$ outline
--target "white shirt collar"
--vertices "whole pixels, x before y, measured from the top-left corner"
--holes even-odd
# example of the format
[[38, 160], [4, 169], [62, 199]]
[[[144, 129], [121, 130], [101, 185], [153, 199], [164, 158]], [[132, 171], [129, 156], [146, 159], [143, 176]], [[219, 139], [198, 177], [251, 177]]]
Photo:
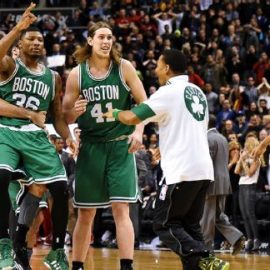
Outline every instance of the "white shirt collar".
[[166, 86], [167, 85], [180, 80], [187, 82], [188, 82], [189, 78], [188, 75], [180, 75], [172, 77], [166, 82]]

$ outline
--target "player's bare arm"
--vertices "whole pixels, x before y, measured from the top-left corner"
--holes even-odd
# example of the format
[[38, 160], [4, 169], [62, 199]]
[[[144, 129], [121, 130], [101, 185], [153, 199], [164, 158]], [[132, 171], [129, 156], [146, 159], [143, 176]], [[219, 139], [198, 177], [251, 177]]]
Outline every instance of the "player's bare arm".
[[142, 83], [137, 74], [135, 69], [129, 61], [125, 60], [123, 60], [122, 63], [122, 71], [124, 79], [127, 85], [130, 87], [132, 95], [136, 103], [139, 104], [147, 99], [147, 97]]
[[44, 128], [45, 124], [46, 116], [46, 112], [44, 111], [36, 112], [26, 109], [25, 108], [10, 104], [10, 103], [2, 99], [0, 99], [0, 116], [8, 117], [11, 118], [15, 118], [28, 119], [33, 123], [42, 128]]
[[9, 56], [7, 56], [8, 51], [14, 43], [19, 37], [21, 32], [22, 31], [28, 28], [32, 23], [36, 21], [36, 17], [32, 12], [33, 8], [34, 9], [36, 5], [37, 4], [31, 3], [27, 9], [26, 9], [21, 18], [15, 27], [5, 36], [0, 40], [0, 81], [3, 81], [10, 77], [13, 72], [15, 69], [15, 61]]
[[254, 158], [258, 158], [265, 152], [268, 145], [270, 145], [270, 136], [268, 135], [259, 145], [259, 146], [254, 149], [252, 153], [252, 155]]
[[79, 72], [78, 67], [75, 67], [70, 73], [67, 80], [66, 89], [65, 94], [63, 100], [63, 111], [64, 117], [67, 123], [74, 123], [79, 116], [83, 114], [86, 110], [87, 102], [87, 100], [82, 98], [83, 97], [79, 95], [79, 88], [78, 84]]
[[[127, 60], [123, 60], [122, 66], [122, 70], [123, 74], [126, 84], [130, 87], [132, 95], [136, 103], [139, 104], [145, 100], [147, 99], [147, 97], [142, 83], [138, 76], [137, 77], [136, 71], [132, 64], [128, 61]], [[138, 124], [141, 122], [136, 121], [136, 128], [134, 132], [130, 137], [130, 145], [129, 152], [133, 152], [137, 151], [140, 147], [142, 142], [142, 137], [144, 129], [144, 125], [142, 124]], [[134, 116], [137, 118], [135, 115]]]
[[62, 82], [61, 78], [59, 74], [55, 72], [55, 80], [56, 84], [55, 91], [55, 96], [50, 109], [53, 117], [53, 124], [56, 131], [63, 139], [67, 140], [72, 140], [72, 136], [70, 132], [69, 128], [65, 120], [63, 115], [62, 110], [61, 96], [60, 96], [62, 88]]

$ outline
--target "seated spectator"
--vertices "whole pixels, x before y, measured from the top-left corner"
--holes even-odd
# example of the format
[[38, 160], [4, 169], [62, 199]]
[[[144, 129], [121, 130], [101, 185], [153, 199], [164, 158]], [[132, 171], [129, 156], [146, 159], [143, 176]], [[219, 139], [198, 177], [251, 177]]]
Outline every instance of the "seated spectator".
[[264, 115], [268, 115], [269, 113], [269, 109], [267, 107], [267, 100], [262, 98], [260, 100], [259, 98], [258, 104], [259, 102], [258, 106], [259, 114], [263, 117]]
[[222, 103], [222, 108], [217, 114], [217, 129], [221, 129], [221, 128], [223, 124], [226, 120], [234, 120], [235, 116], [235, 112], [231, 109], [231, 105], [229, 100], [225, 99]]
[[234, 125], [235, 131], [237, 134], [237, 136], [242, 143], [244, 139], [243, 137], [243, 133], [244, 135], [248, 126], [247, 125], [247, 124], [245, 115], [243, 111], [239, 111], [236, 116], [235, 127]]
[[226, 120], [222, 129], [222, 132], [221, 132], [224, 137], [228, 140], [229, 135], [233, 133], [235, 133], [234, 126], [234, 124], [232, 120]]
[[270, 115], [264, 115], [262, 119], [262, 123], [263, 127], [269, 135], [270, 133]]
[[257, 104], [256, 102], [252, 102], [249, 104], [249, 108], [245, 111], [246, 121], [249, 121], [251, 117], [252, 116], [256, 114], [259, 114], [259, 110], [258, 109]]
[[233, 142], [238, 142], [238, 138], [236, 133], [231, 133], [227, 136], [229, 137], [227, 138], [229, 142], [235, 141]]
[[248, 126], [243, 135], [243, 137], [246, 137], [250, 132], [254, 132], [258, 138], [258, 134], [261, 129], [262, 129], [261, 120], [260, 116], [257, 114], [255, 114], [251, 116], [249, 121], [247, 125]]
[[[189, 82], [193, 83], [201, 88], [203, 88], [204, 84], [205, 84], [203, 80], [199, 75], [200, 74], [195, 73], [194, 69], [190, 64], [187, 69], [187, 71], [189, 78]], [[217, 94], [215, 94], [216, 98], [217, 100]]]
[[255, 85], [255, 81], [254, 77], [250, 76], [247, 79], [247, 84], [244, 88], [244, 91], [246, 95], [247, 95], [249, 99], [249, 103], [253, 102], [257, 102], [258, 96], [258, 90], [256, 86]]
[[206, 83], [204, 88], [206, 97], [207, 99], [208, 104], [209, 112], [212, 113], [216, 112], [218, 107], [218, 95], [214, 92], [212, 91], [213, 89], [212, 85], [210, 83]]
[[266, 78], [264, 77], [263, 76], [261, 84], [257, 86], [258, 92], [259, 93], [258, 102], [259, 104], [259, 100], [262, 99], [266, 100], [267, 104], [267, 109], [270, 109], [270, 98], [269, 93], [270, 89], [270, 85]]
[[265, 70], [269, 67], [269, 62], [268, 55], [264, 52], [262, 52], [259, 59], [254, 65], [253, 68], [254, 73], [255, 71], [256, 79], [256, 84], [261, 84], [263, 82], [262, 78], [263, 80]]

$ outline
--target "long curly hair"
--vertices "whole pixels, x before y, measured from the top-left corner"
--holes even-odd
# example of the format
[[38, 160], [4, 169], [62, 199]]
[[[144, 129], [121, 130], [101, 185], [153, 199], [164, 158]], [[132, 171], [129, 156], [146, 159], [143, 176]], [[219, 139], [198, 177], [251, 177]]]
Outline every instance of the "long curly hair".
[[[81, 46], [75, 51], [73, 55], [75, 58], [77, 63], [79, 64], [84, 62], [89, 58], [91, 57], [92, 53], [92, 47], [86, 42], [84, 46], [81, 47]], [[88, 37], [92, 37], [93, 38], [97, 30], [101, 28], [107, 28], [111, 30], [112, 32], [112, 29], [108, 23], [102, 21], [98, 21], [100, 22], [95, 23], [89, 28]], [[120, 62], [120, 54], [116, 48], [115, 49], [115, 45], [113, 42], [112, 48], [110, 54], [111, 58], [115, 63], [119, 64]]]
[[[248, 154], [251, 155], [254, 149], [259, 146], [259, 140], [257, 138], [253, 137], [247, 137], [245, 141], [244, 148], [245, 152], [246, 150]], [[262, 154], [259, 158], [260, 161], [262, 166], [264, 166], [265, 162]]]

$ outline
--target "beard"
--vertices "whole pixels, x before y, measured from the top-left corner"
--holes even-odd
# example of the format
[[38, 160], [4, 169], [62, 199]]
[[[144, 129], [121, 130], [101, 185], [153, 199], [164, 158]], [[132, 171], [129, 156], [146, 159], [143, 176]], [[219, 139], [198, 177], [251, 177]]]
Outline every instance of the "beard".
[[31, 60], [36, 61], [41, 59], [42, 57], [42, 55], [40, 54], [29, 54], [28, 56]]

